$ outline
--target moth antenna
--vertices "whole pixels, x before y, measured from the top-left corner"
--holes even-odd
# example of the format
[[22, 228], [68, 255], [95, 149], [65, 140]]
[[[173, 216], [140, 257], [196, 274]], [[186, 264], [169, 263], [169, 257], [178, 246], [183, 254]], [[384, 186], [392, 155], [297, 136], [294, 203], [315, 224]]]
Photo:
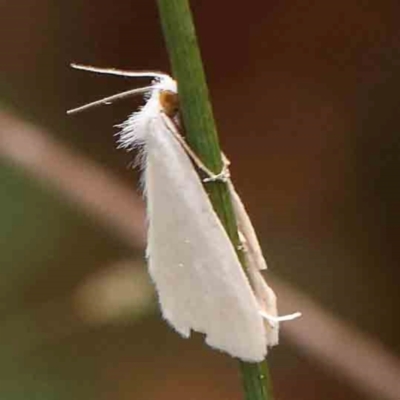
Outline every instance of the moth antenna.
[[139, 72], [122, 70], [111, 68], [100, 68], [91, 66], [72, 63], [70, 64], [72, 68], [85, 71], [103, 74], [115, 75], [119, 76], [130, 77], [143, 77], [158, 78], [162, 78], [169, 75], [160, 72], [154, 71], [143, 71]]
[[111, 103], [118, 100], [134, 96], [140, 94], [145, 93], [151, 90], [154, 90], [154, 86], [146, 86], [141, 88], [133, 89], [126, 91], [95, 101], [67, 111], [67, 114], [72, 114], [76, 113], [95, 107]]

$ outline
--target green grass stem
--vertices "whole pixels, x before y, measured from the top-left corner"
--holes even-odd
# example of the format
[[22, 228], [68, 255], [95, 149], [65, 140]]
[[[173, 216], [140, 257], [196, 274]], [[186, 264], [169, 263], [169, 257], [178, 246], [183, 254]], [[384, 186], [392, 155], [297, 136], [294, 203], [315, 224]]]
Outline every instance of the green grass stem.
[[[174, 77], [178, 81], [181, 115], [184, 124], [187, 142], [207, 167], [215, 173], [219, 173], [223, 166], [218, 138], [200, 53], [188, 0], [157, 0], [161, 22]], [[250, 363], [240, 362], [240, 368], [245, 396], [245, 400], [273, 400], [270, 376], [267, 363]], [[225, 184], [221, 182], [207, 183], [207, 190], [213, 205], [223, 224], [235, 248], [238, 248], [239, 242], [237, 227], [228, 190]], [[239, 254], [244, 269], [243, 255]]]

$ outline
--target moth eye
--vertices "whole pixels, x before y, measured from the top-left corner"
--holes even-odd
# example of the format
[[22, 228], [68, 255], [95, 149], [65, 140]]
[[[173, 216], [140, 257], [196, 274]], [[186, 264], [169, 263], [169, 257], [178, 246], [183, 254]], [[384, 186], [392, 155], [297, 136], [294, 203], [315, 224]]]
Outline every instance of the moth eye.
[[167, 90], [161, 90], [159, 98], [160, 104], [162, 108], [166, 115], [170, 116], [168, 117], [173, 117], [178, 113], [179, 109], [179, 101], [177, 93]]

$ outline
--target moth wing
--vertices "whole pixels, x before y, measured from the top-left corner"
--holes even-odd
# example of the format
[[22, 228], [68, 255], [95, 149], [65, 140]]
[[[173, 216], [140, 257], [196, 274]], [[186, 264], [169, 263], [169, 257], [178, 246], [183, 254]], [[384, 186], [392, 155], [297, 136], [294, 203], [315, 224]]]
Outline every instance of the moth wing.
[[267, 264], [264, 257], [256, 234], [250, 218], [239, 195], [236, 191], [234, 186], [232, 182], [228, 180], [228, 186], [230, 193], [233, 207], [239, 229], [246, 241], [247, 245], [247, 251], [252, 254], [253, 263], [255, 263], [258, 269], [261, 270], [267, 269]]
[[[265, 260], [256, 234], [250, 218], [240, 197], [236, 191], [232, 182], [228, 180], [228, 187], [231, 195], [232, 203], [239, 229], [244, 250], [248, 272], [249, 279], [260, 308], [264, 313], [273, 317], [277, 317], [277, 302], [275, 293], [267, 283], [260, 271], [266, 269], [267, 265]], [[265, 319], [265, 330], [268, 346], [273, 346], [277, 344], [279, 339], [279, 322], [272, 322]]]
[[[260, 309], [266, 314], [273, 317], [278, 317], [276, 296], [272, 288], [268, 285], [259, 269], [254, 268], [254, 264], [252, 264], [250, 257], [246, 257], [247, 261], [249, 278], [256, 297], [258, 301]], [[265, 333], [268, 347], [277, 345], [279, 341], [279, 322], [274, 320], [274, 322], [264, 319]]]
[[267, 349], [264, 322], [259, 313], [259, 307], [248, 280], [243, 271], [234, 249], [212, 205], [189, 158], [173, 134], [167, 129], [161, 117], [152, 121], [153, 126], [146, 141], [145, 184], [148, 212], [148, 243], [147, 252], [150, 274], [156, 287], [163, 316], [175, 329], [185, 337], [190, 336], [190, 330], [204, 333], [206, 344], [246, 361], [254, 362], [264, 360]]

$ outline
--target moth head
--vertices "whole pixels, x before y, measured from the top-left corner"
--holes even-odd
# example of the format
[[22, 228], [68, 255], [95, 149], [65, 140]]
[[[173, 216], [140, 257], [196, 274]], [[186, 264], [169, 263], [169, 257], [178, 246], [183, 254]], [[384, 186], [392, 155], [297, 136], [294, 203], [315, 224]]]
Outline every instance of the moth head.
[[159, 96], [159, 100], [161, 107], [164, 112], [168, 117], [173, 118], [178, 112], [179, 107], [179, 103], [178, 94], [177, 93], [170, 90], [160, 90]]

